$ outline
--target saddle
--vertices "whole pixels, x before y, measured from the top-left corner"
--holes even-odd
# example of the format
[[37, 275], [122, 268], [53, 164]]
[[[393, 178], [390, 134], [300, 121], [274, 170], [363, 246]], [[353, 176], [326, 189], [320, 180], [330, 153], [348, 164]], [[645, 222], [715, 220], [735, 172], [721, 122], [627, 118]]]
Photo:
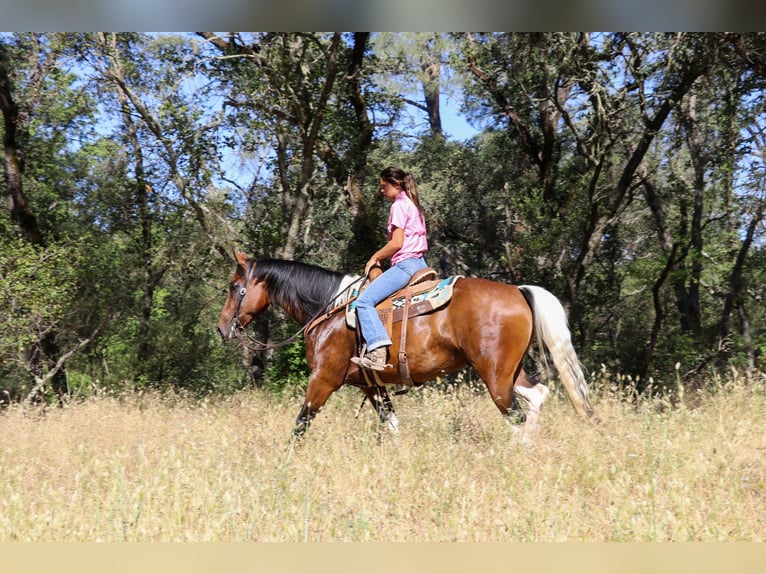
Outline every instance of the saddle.
[[[437, 279], [437, 272], [432, 268], [426, 268], [413, 275], [408, 285], [396, 292], [376, 306], [379, 316], [390, 337], [395, 323], [402, 322], [398, 358], [399, 374], [404, 384], [412, 385], [408, 364], [406, 349], [407, 323], [409, 318], [428, 313], [447, 305], [452, 296], [454, 285], [461, 276], [451, 276], [444, 279]], [[346, 322], [349, 327], [357, 331], [357, 341], [361, 344], [361, 334], [358, 329], [356, 309], [356, 298], [346, 308]], [[376, 383], [379, 378], [375, 377]]]

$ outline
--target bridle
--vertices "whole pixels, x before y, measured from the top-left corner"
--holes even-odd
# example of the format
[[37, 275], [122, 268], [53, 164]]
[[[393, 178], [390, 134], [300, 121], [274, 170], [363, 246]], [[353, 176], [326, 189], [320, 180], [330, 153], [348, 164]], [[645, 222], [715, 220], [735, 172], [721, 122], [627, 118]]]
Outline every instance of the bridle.
[[235, 329], [237, 333], [237, 338], [240, 339], [240, 335], [244, 330], [244, 326], [240, 324], [239, 318], [242, 304], [247, 293], [247, 286], [252, 269], [253, 261], [249, 260], [245, 272], [242, 286], [239, 292], [239, 299], [234, 316], [234, 320], [232, 325], [232, 329]]

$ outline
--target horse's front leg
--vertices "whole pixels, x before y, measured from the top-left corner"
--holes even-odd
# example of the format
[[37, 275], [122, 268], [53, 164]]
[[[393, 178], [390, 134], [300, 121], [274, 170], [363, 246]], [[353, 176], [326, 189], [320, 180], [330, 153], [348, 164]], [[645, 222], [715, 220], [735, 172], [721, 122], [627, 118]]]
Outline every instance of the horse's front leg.
[[292, 434], [294, 438], [302, 438], [305, 434], [309, 427], [318, 410], [312, 410], [310, 403], [305, 402], [301, 409], [297, 418], [296, 419], [294, 428]]
[[340, 387], [343, 382], [343, 377], [338, 377], [325, 371], [312, 372], [304, 402], [296, 419], [295, 426], [293, 430], [293, 437], [300, 438], [304, 436], [314, 418], [327, 401], [328, 397]]
[[395, 413], [393, 405], [390, 396], [385, 387], [364, 387], [362, 389], [370, 403], [376, 411], [382, 424], [386, 425], [389, 431], [394, 434], [398, 434], [398, 419]]

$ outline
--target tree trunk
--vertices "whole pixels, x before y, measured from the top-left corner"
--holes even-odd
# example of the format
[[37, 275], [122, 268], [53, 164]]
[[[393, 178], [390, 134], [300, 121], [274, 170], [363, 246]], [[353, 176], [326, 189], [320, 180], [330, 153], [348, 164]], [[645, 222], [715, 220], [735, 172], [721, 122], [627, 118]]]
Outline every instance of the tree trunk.
[[731, 316], [735, 308], [740, 309], [743, 327], [748, 326], [741, 301], [744, 286], [743, 273], [747, 255], [755, 239], [757, 227], [762, 223], [765, 209], [764, 202], [759, 202], [748, 226], [729, 279], [729, 288], [726, 296], [720, 324], [720, 337], [727, 337], [730, 333], [730, 326]]
[[147, 367], [151, 355], [150, 330], [150, 324], [154, 301], [154, 292], [164, 272], [164, 267], [158, 271], [154, 270], [153, 252], [152, 214], [150, 207], [150, 196], [153, 191], [151, 184], [147, 181], [143, 155], [142, 146], [137, 135], [137, 127], [134, 122], [128, 96], [122, 89], [119, 94], [120, 106], [125, 127], [128, 141], [133, 150], [135, 178], [134, 203], [141, 231], [141, 240], [138, 245], [143, 277], [139, 321], [137, 333], [136, 378], [138, 379], [147, 374]]
[[440, 86], [441, 66], [440, 55], [437, 50], [433, 49], [433, 36], [428, 43], [429, 49], [426, 55], [427, 60], [422, 63], [421, 67], [426, 76], [425, 80], [422, 84], [425, 104], [431, 135], [440, 135], [443, 133], [440, 113]]
[[[18, 224], [23, 238], [30, 243], [44, 248], [46, 242], [23, 189], [24, 169], [24, 149], [20, 143], [19, 130], [25, 130], [29, 128], [21, 119], [18, 106], [13, 97], [10, 73], [11, 62], [5, 46], [0, 41], [0, 109], [2, 109], [4, 133], [3, 144], [5, 172], [5, 180], [9, 207], [12, 219]], [[45, 391], [44, 386], [36, 384], [37, 380], [50, 381], [52, 388], [60, 400], [69, 393], [63, 364], [50, 376], [45, 376], [59, 364], [60, 351], [55, 330], [50, 330], [28, 350], [29, 370], [32, 376], [32, 387], [35, 391], [32, 401], [39, 402], [43, 400]]]
[[10, 63], [6, 49], [0, 42], [0, 106], [2, 110], [4, 123], [4, 135], [3, 142], [6, 186], [8, 198], [8, 203], [13, 220], [18, 223], [23, 237], [29, 242], [36, 245], [44, 246], [44, 241], [35, 216], [23, 191], [24, 151], [21, 147], [18, 140], [18, 128], [23, 129], [18, 106], [13, 98], [9, 69]]

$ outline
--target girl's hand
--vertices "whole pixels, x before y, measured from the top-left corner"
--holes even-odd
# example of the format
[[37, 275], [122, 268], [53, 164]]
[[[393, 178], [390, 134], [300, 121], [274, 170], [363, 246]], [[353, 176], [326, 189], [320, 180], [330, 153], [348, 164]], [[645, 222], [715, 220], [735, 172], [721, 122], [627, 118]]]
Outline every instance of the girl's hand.
[[365, 267], [365, 275], [369, 275], [371, 270], [372, 269], [380, 266], [379, 260], [375, 258], [371, 258], [367, 263]]

